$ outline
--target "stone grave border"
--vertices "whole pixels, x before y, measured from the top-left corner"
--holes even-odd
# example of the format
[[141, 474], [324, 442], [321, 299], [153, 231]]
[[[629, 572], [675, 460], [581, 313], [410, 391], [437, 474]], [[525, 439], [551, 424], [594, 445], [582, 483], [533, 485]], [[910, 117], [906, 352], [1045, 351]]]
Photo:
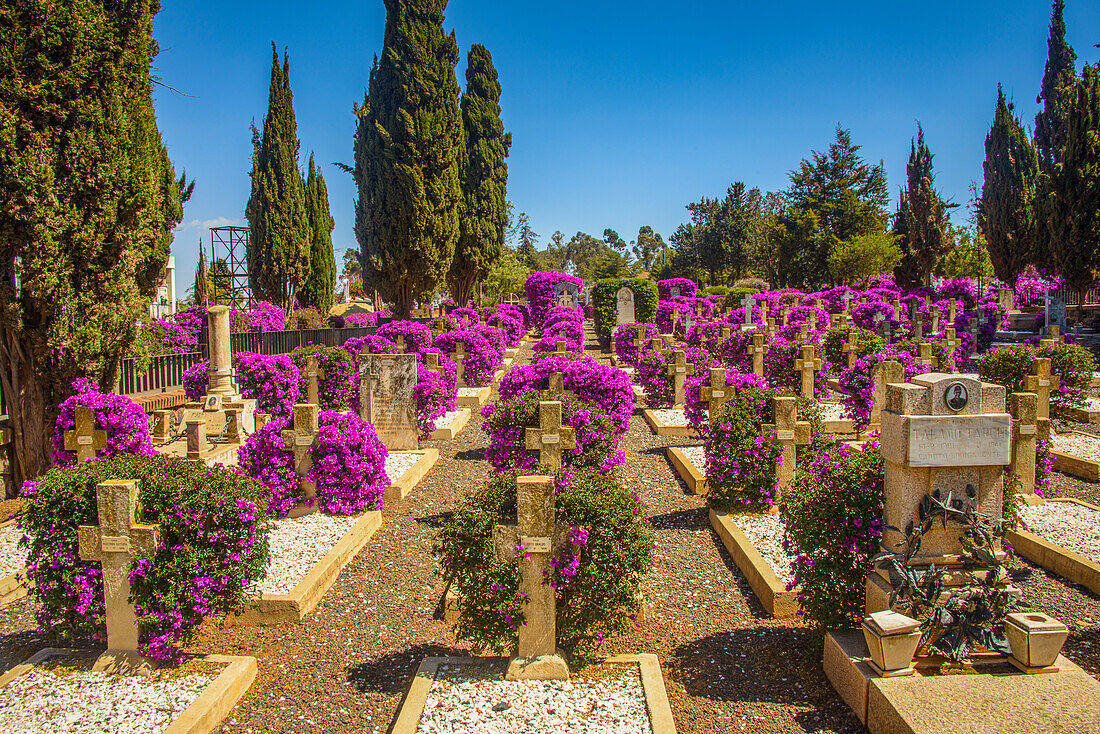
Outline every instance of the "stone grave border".
[[[1017, 700], [1034, 711], [1033, 701], [1076, 701], [1077, 710], [1057, 709], [1056, 716], [1080, 722], [1084, 728], [1061, 731], [1090, 731], [1088, 720], [1100, 720], [1093, 702], [1100, 693], [1100, 685], [1078, 666], [1060, 654], [1054, 664], [1060, 669], [1057, 674], [1045, 675], [975, 673], [962, 675], [879, 677], [870, 666], [870, 656], [861, 630], [830, 631], [824, 642], [824, 671], [834, 689], [872, 734], [888, 734], [971, 730], [1008, 731], [998, 726], [1005, 724], [1005, 701]], [[967, 693], [983, 696], [982, 706], [974, 706], [973, 696], [959, 695], [959, 683], [968, 684]], [[1040, 731], [1029, 727], [1028, 732]]]
[[[675, 734], [676, 730], [659, 660], [655, 654], [644, 653], [610, 657], [599, 662], [610, 664], [635, 664], [639, 666], [652, 734]], [[395, 721], [390, 730], [390, 734], [414, 734], [417, 730], [435, 675], [440, 665], [475, 664], [479, 659], [465, 657], [427, 657], [422, 660], [398, 711]]]
[[[0, 578], [0, 607], [6, 606], [28, 595], [33, 584], [24, 573], [17, 572], [7, 576]], [[0, 530], [17, 523], [17, 519], [13, 518], [0, 523]]]
[[456, 404], [457, 408], [469, 407], [474, 408], [478, 408], [482, 406], [489, 400], [492, 390], [491, 385], [478, 388], [471, 388], [479, 391], [473, 395], [468, 395], [456, 394]]
[[1050, 409], [1052, 415], [1076, 422], [1093, 424], [1100, 423], [1100, 410], [1091, 410], [1072, 406], [1060, 405], [1052, 403]]
[[666, 452], [669, 460], [678, 476], [684, 481], [690, 491], [697, 495], [704, 495], [707, 491], [707, 480], [706, 475], [695, 467], [682, 450], [683, 447], [668, 447]]
[[[1018, 554], [1045, 569], [1077, 584], [1084, 586], [1096, 594], [1100, 594], [1100, 564], [1088, 558], [1045, 539], [1038, 535], [1024, 529], [1006, 530], [1005, 539], [1015, 550]], [[1071, 498], [1054, 498], [1047, 501], [1053, 503], [1061, 502], [1076, 504], [1100, 512], [1100, 507], [1087, 502]]]
[[680, 426], [666, 425], [656, 413], [656, 409], [647, 409], [642, 410], [642, 417], [656, 435], [670, 437], [694, 437], [694, 433], [690, 425]]
[[[1090, 482], [1100, 482], [1100, 462], [1095, 461], [1071, 454], [1057, 451], [1052, 448], [1051, 454], [1053, 470], [1072, 475]], [[1099, 440], [1100, 436], [1077, 431], [1069, 431], [1058, 435], [1080, 435]]]
[[635, 404], [641, 403], [644, 404], [646, 400], [646, 396], [645, 389], [641, 385], [635, 384], [631, 384]]
[[243, 614], [229, 618], [231, 624], [266, 626], [299, 622], [312, 611], [331, 587], [344, 567], [352, 560], [382, 525], [382, 513], [378, 511], [369, 511], [364, 513], [352, 528], [313, 567], [299, 583], [288, 594], [262, 594], [257, 605], [248, 608]]
[[746, 578], [752, 590], [770, 615], [777, 618], [789, 617], [798, 614], [800, 607], [797, 597], [799, 592], [798, 588], [787, 591], [785, 583], [780, 580], [771, 566], [736, 524], [728, 512], [709, 509], [709, 517], [712, 527], [730, 556]]
[[[217, 676], [188, 707], [173, 719], [162, 734], [207, 734], [215, 729], [249, 690], [257, 674], [258, 666], [256, 658], [248, 656], [207, 655], [196, 658], [204, 662], [226, 666]], [[34, 668], [37, 664], [56, 656], [88, 656], [93, 660], [100, 654], [96, 651], [44, 648], [23, 662], [0, 676], [0, 688]]]
[[385, 490], [384, 502], [399, 501], [405, 498], [439, 460], [439, 449], [431, 448], [422, 448], [417, 450], [407, 451], [390, 451], [389, 455], [404, 454], [422, 454], [421, 458], [399, 478], [392, 480], [390, 486]]
[[441, 441], [446, 441], [453, 440], [456, 436], [467, 424], [471, 416], [471, 410], [468, 408], [458, 408], [456, 416], [450, 425], [448, 426], [435, 429], [429, 436], [430, 440]]

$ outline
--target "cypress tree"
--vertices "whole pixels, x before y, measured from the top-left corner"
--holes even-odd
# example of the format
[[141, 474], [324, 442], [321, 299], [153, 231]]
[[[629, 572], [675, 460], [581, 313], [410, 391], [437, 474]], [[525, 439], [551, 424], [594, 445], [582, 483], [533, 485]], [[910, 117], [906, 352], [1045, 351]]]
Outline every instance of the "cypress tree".
[[327, 187], [324, 178], [315, 165], [312, 153], [308, 165], [308, 173], [305, 192], [308, 223], [311, 234], [310, 267], [309, 274], [299, 292], [299, 300], [302, 305], [315, 307], [323, 315], [327, 315], [333, 304], [336, 278], [336, 269], [331, 234], [334, 227], [334, 220], [330, 213]]
[[1013, 103], [1006, 101], [1002, 88], [998, 85], [998, 97], [993, 124], [985, 142], [986, 157], [983, 164], [984, 182], [978, 206], [978, 225], [985, 238], [995, 274], [1002, 282], [1012, 285], [1031, 260], [1036, 237], [1035, 186], [1038, 170], [1036, 153], [1023, 127], [1014, 114]]
[[897, 207], [892, 217], [892, 223], [890, 232], [894, 237], [902, 253], [902, 260], [893, 270], [895, 282], [900, 286], [907, 289], [913, 289], [921, 285], [921, 268], [918, 260], [911, 250], [909, 235], [910, 229], [910, 213], [907, 193], [904, 189], [899, 192], [899, 199]]
[[394, 304], [395, 315], [408, 316], [416, 299], [435, 290], [450, 268], [459, 229], [459, 210], [462, 199], [459, 174], [463, 137], [455, 69], [459, 55], [455, 35], [443, 33], [445, 0], [386, 0], [387, 17], [382, 54], [372, 68], [367, 96], [358, 113], [354, 175], [359, 192], [356, 204], [356, 235], [360, 248], [365, 286]]
[[1074, 49], [1065, 41], [1064, 0], [1054, 0], [1048, 39], [1048, 55], [1041, 90], [1036, 99], [1037, 104], [1043, 105], [1043, 109], [1035, 117], [1035, 144], [1040, 168], [1045, 172], [1049, 171], [1057, 161], [1068, 134], [1068, 117], [1075, 98], [1077, 77], [1075, 69], [1076, 55]]
[[915, 258], [920, 270], [920, 280], [923, 285], [929, 285], [932, 271], [936, 264], [953, 247], [953, 237], [947, 212], [956, 205], [943, 200], [934, 189], [933, 155], [925, 143], [922, 127], [918, 123], [918, 135], [911, 145], [911, 154], [907, 167], [907, 211], [905, 222], [908, 228], [908, 254]]
[[208, 283], [208, 265], [205, 253], [200, 239], [199, 245], [200, 257], [196, 268], [192, 290], [195, 303], [202, 305], [206, 303], [209, 294]]
[[1094, 282], [1093, 270], [1100, 262], [1097, 252], [1100, 247], [1100, 70], [1087, 65], [1076, 87], [1075, 103], [1071, 106], [1068, 121], [1066, 143], [1050, 173], [1049, 219], [1048, 223], [1054, 259], [1068, 286], [1082, 295]]
[[182, 218], [181, 188], [157, 129], [151, 94], [150, 60], [159, 52], [151, 32], [158, 2], [118, 2], [43, 3], [36, 0], [8, 0], [0, 13], [0, 378], [12, 424], [13, 478], [16, 487], [48, 466], [57, 404], [70, 395], [73, 380], [86, 376], [108, 391], [117, 384], [119, 358], [125, 355], [164, 273], [174, 227]]
[[298, 140], [289, 79], [289, 59], [285, 49], [282, 66], [275, 46], [272, 42], [273, 54], [267, 114], [264, 121], [262, 135], [253, 127], [254, 156], [251, 176], [252, 190], [245, 212], [250, 227], [247, 257], [250, 287], [255, 298], [270, 301], [290, 309], [295, 292], [309, 272], [310, 233], [305, 208], [304, 186], [298, 164]]
[[501, 256], [508, 220], [506, 197], [507, 165], [505, 161], [511, 145], [511, 135], [504, 132], [499, 103], [501, 88], [489, 51], [481, 44], [474, 44], [469, 51], [466, 75], [466, 90], [461, 100], [462, 119], [465, 138], [462, 172], [463, 203], [459, 234], [453, 259], [448, 275], [448, 283], [455, 302], [464, 305], [470, 301], [475, 284], [487, 276]]

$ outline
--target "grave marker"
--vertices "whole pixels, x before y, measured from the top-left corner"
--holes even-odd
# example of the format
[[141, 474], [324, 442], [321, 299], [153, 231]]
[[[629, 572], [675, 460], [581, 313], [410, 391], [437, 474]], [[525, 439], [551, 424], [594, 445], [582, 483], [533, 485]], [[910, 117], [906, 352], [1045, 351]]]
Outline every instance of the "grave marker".
[[325, 371], [320, 369], [317, 356], [310, 354], [307, 358], [307, 363], [304, 370], [303, 375], [307, 381], [307, 402], [319, 405], [319, 380], [325, 376]]
[[456, 387], [466, 387], [464, 376], [464, 362], [466, 355], [464, 343], [459, 342], [455, 344], [455, 350], [451, 358], [455, 361], [457, 368]]
[[726, 386], [726, 368], [712, 367], [709, 371], [709, 385], [700, 386], [700, 399], [708, 404], [708, 419], [713, 421], [722, 406], [734, 397], [734, 392]]
[[623, 285], [618, 291], [616, 295], [617, 311], [617, 325], [627, 324], [636, 322], [635, 309], [635, 300], [633, 290]]
[[419, 447], [417, 421], [418, 410], [415, 391], [417, 383], [416, 356], [411, 354], [367, 355], [361, 358], [360, 379], [360, 396], [361, 416], [363, 420], [373, 425], [380, 440], [391, 451], [415, 450]]
[[683, 405], [685, 397], [684, 392], [684, 383], [687, 376], [694, 375], [695, 371], [695, 365], [686, 362], [686, 353], [682, 350], [673, 350], [674, 362], [666, 366], [666, 374], [673, 378], [674, 388], [674, 405]]
[[107, 444], [107, 436], [105, 431], [97, 429], [94, 415], [89, 408], [83, 405], [76, 405], [74, 409], [75, 428], [64, 432], [64, 450], [76, 452], [77, 463], [82, 463], [94, 459], [98, 450], [106, 448]]
[[1013, 419], [1011, 462], [1012, 471], [1018, 476], [1021, 484], [1020, 491], [1022, 495], [1035, 495], [1036, 477], [1036, 456], [1038, 433], [1038, 396], [1033, 393], [1022, 392], [1009, 395], [1009, 411]]
[[754, 328], [753, 319], [753, 311], [752, 311], [755, 300], [751, 295], [747, 294], [742, 299], [741, 304], [744, 312], [743, 323], [741, 327], [742, 331], [752, 330]]
[[319, 406], [312, 404], [298, 404], [294, 405], [293, 428], [281, 430], [280, 435], [284, 445], [283, 450], [293, 453], [294, 470], [298, 477], [304, 500], [303, 504], [312, 505], [316, 495], [316, 485], [305, 478], [312, 465], [311, 450], [318, 434]]
[[1038, 399], [1037, 414], [1038, 419], [1050, 419], [1050, 394], [1052, 390], [1060, 389], [1061, 383], [1061, 378], [1051, 374], [1051, 362], [1050, 358], [1036, 357], [1032, 366], [1032, 374], [1025, 377], [1024, 384], [1025, 391], [1036, 394]]
[[556, 305], [572, 308], [577, 308], [579, 301], [578, 295], [579, 293], [578, 286], [574, 283], [570, 281], [558, 281], [554, 286], [554, 290]]
[[948, 366], [954, 371], [958, 366], [955, 354], [960, 342], [956, 335], [956, 331], [954, 327], [947, 327], [944, 341], [946, 349], [946, 354], [945, 358]]
[[919, 361], [924, 364], [928, 365], [934, 369], [938, 367], [938, 358], [934, 356], [934, 345], [927, 342], [923, 342], [918, 345], [920, 357]]
[[[797, 397], [777, 397], [772, 399], [775, 423], [762, 425], [765, 430], [773, 431], [780, 446], [782, 460], [777, 467], [777, 496], [772, 499], [777, 503], [779, 499], [789, 488], [795, 477], [798, 445], [807, 445], [810, 441], [810, 423], [797, 420]], [[773, 512], [778, 511], [778, 505], [773, 503]]]
[[525, 443], [527, 450], [539, 450], [539, 463], [556, 472], [560, 471], [562, 464], [562, 449], [576, 449], [574, 428], [562, 425], [562, 405], [560, 401], [539, 401], [539, 428], [527, 427], [525, 433]]
[[752, 347], [751, 347], [753, 363], [753, 370], [755, 374], [762, 378], [764, 377], [764, 355], [768, 348], [764, 342], [764, 335], [758, 332], [752, 335]]
[[795, 360], [795, 369], [800, 372], [801, 378], [801, 395], [806, 398], [814, 399], [814, 387], [815, 373], [821, 369], [822, 363], [820, 359], [816, 358], [814, 345], [804, 345], [802, 348], [802, 357]]
[[886, 404], [886, 395], [887, 385], [891, 383], [903, 383], [905, 376], [903, 364], [893, 360], [886, 360], [876, 365], [872, 372], [873, 385], [872, 392], [872, 405], [868, 428], [874, 430], [880, 425], [882, 412]]

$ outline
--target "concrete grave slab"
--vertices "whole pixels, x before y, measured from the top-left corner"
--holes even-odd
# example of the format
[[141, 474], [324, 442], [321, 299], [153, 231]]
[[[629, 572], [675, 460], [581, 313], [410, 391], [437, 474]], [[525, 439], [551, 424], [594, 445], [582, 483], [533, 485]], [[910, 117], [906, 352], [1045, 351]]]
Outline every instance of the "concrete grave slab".
[[403, 500], [423, 478], [439, 459], [438, 449], [428, 448], [415, 451], [399, 452], [390, 452], [391, 455], [396, 454], [419, 455], [419, 460], [400, 477], [391, 479], [391, 485], [385, 490], [384, 502], [388, 503]]
[[785, 583], [780, 580], [771, 566], [736, 524], [729, 513], [710, 509], [709, 516], [712, 527], [735, 563], [745, 576], [754, 592], [767, 612], [774, 617], [780, 618], [796, 615], [800, 609], [797, 598], [799, 592], [797, 588], [787, 591]]
[[[1019, 555], [1048, 570], [1072, 582], [1086, 587], [1096, 594], [1100, 594], [1100, 563], [1045, 539], [1036, 534], [1021, 528], [1006, 530], [1005, 539]], [[1062, 502], [1080, 505], [1100, 512], [1100, 507], [1087, 502], [1070, 498], [1056, 498], [1048, 501], [1053, 503]]]
[[457, 414], [450, 424], [444, 427], [436, 428], [430, 435], [430, 440], [453, 440], [466, 425], [471, 417], [471, 412], [469, 408], [463, 408], [457, 411]]

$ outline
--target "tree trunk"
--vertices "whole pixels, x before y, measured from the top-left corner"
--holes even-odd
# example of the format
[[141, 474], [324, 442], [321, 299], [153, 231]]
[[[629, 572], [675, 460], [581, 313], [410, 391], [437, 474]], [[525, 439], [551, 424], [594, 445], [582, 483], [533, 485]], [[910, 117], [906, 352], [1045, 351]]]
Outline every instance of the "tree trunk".
[[16, 332], [5, 327], [0, 336], [0, 381], [7, 404], [7, 411], [12, 423], [13, 434], [11, 444], [13, 485], [17, 493], [26, 480], [38, 478], [49, 466], [50, 462], [52, 430], [55, 420], [56, 406], [47, 400], [42, 387], [37, 378], [33, 354], [29, 344], [20, 340]]

